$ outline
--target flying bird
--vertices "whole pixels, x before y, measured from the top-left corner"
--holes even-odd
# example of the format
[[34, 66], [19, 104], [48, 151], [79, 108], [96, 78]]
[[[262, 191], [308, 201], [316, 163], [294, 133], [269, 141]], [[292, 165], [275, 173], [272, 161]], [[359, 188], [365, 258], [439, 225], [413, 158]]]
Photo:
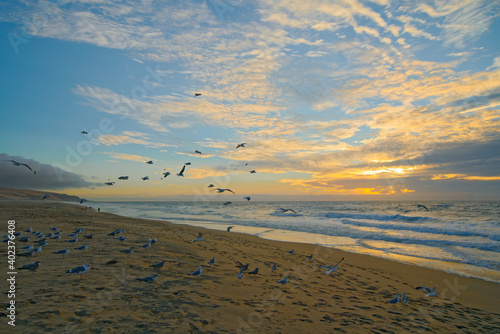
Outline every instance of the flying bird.
[[149, 180], [149, 177], [147, 176], [140, 178], [144, 181]]
[[177, 175], [177, 176], [181, 176], [184, 177], [184, 173], [186, 166], [187, 165], [184, 165], [181, 170]]
[[165, 178], [170, 175], [171, 175], [171, 173], [167, 171], [168, 172], [163, 172], [163, 178]]
[[110, 186], [114, 185], [115, 182], [106, 182], [103, 184]]
[[88, 134], [88, 132], [83, 130], [82, 132], [81, 130], [81, 134]]
[[198, 150], [195, 150], [195, 153], [201, 154], [203, 153]]
[[18, 166], [24, 166], [29, 169], [29, 170], [34, 172], [35, 175], [36, 173], [37, 172], [33, 170], [29, 165], [12, 160], [3, 160], [5, 161], [9, 161], [13, 163], [13, 165]]
[[183, 164], [185, 165], [188, 166], [186, 165], [191, 165], [191, 162], [187, 162]]
[[224, 191], [228, 191], [234, 194], [236, 194], [230, 189], [226, 189], [216, 188], [217, 192], [219, 193], [223, 193]]
[[197, 97], [203, 95], [200, 93], [195, 93], [194, 96]]
[[210, 188], [214, 187], [214, 184], [209, 184], [208, 187]]
[[248, 201], [250, 201], [251, 197], [247, 197], [249, 196], [243, 198], [246, 199]]
[[427, 207], [423, 205], [419, 204], [417, 204], [417, 207], [420, 208], [420, 207], [426, 209], [424, 210], [429, 211]]
[[117, 178], [119, 179], [117, 180], [128, 180], [129, 176], [121, 176]]
[[285, 213], [289, 211], [293, 212], [294, 214], [298, 214], [292, 209], [288, 209], [280, 208], [281, 212], [281, 213]]
[[320, 267], [324, 268], [328, 269], [327, 270], [326, 274], [329, 275], [329, 274], [338, 270], [338, 266], [344, 259], [343, 257], [340, 261], [333, 266], [323, 265]]
[[240, 143], [242, 144], [237, 144], [236, 148], [245, 147], [245, 144], [247, 143]]
[[253, 173], [257, 173], [256, 172], [255, 170], [250, 170], [252, 171], [248, 171], [253, 174]]
[[148, 164], [153, 164], [153, 161], [151, 160], [146, 162]]
[[426, 287], [418, 287], [415, 289], [419, 290], [423, 290], [428, 293], [427, 294], [426, 297], [433, 297], [438, 295], [438, 293], [436, 291], [437, 286], [438, 285], [434, 286], [432, 290], [430, 288]]
[[42, 200], [47, 198], [50, 197], [50, 194], [45, 194], [42, 199]]

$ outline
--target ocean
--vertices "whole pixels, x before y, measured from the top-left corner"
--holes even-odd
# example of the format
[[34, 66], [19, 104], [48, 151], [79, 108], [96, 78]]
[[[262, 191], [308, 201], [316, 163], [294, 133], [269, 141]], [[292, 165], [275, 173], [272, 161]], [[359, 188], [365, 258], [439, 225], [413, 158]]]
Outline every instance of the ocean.
[[[394, 201], [340, 201], [260, 202], [251, 200], [234, 202], [228, 206], [219, 201], [201, 202], [192, 201], [180, 202], [91, 202], [85, 203], [106, 212], [132, 217], [169, 221], [173, 223], [193, 225], [218, 230], [225, 230], [229, 226], [234, 226], [232, 232], [251, 234], [267, 239], [315, 244], [378, 257], [500, 283], [500, 202], [480, 201], [418, 202], [428, 208], [418, 207], [416, 202]], [[295, 211], [282, 212], [281, 208]]]

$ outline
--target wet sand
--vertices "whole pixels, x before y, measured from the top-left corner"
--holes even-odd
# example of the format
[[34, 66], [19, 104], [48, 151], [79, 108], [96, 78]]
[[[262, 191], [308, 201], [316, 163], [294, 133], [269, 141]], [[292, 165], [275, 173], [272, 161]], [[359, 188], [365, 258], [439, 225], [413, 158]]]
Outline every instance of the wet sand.
[[[79, 205], [42, 201], [0, 200], [0, 212], [3, 235], [7, 232], [7, 221], [15, 219], [17, 232], [30, 228], [48, 233], [53, 226], [63, 231], [61, 240], [48, 240], [49, 244], [31, 258], [16, 257], [16, 268], [38, 260], [43, 261], [36, 272], [16, 270], [16, 327], [8, 326], [6, 316], [9, 299], [7, 295], [7, 243], [0, 243], [0, 255], [2, 259], [2, 304], [0, 333], [314, 333], [437, 333], [500, 333], [500, 284], [474, 279], [320, 246], [266, 240], [232, 231], [224, 232], [158, 221], [129, 218], [94, 211]], [[68, 269], [90, 263], [92, 269], [82, 277], [65, 273]], [[243, 271], [243, 279], [238, 279], [237, 261], [249, 265], [250, 271], [258, 267], [260, 272], [254, 276]], [[384, 302], [394, 297], [397, 292], [407, 294], [409, 303], [389, 304]], [[435, 287], [440, 294], [436, 297], [425, 297], [425, 292], [414, 289], [418, 286]], [[124, 228], [127, 241], [119, 241], [107, 234], [118, 228]], [[67, 243], [68, 235], [78, 227], [86, 229], [79, 235], [77, 244]], [[327, 275], [321, 265], [332, 265], [345, 257], [337, 272]], [[155, 273], [159, 274], [157, 282], [151, 283], [136, 280]], [[38, 239], [30, 233], [22, 232], [31, 236], [28, 243], [16, 242], [17, 249]], [[159, 240], [148, 249], [140, 248], [150, 238]], [[70, 252], [64, 256], [52, 253], [70, 246]], [[149, 266], [162, 260], [167, 260], [161, 270]], [[204, 272], [198, 277], [190, 276], [201, 264]], [[206, 241], [192, 242], [201, 231]], [[86, 242], [89, 249], [81, 251], [73, 249]], [[136, 247], [129, 256], [118, 250]], [[288, 275], [288, 283], [282, 286], [276, 282]], [[82, 235], [94, 234], [92, 240], [84, 240]], [[277, 264], [276, 273], [270, 269], [273, 263]], [[215, 256], [215, 265], [206, 263]]]

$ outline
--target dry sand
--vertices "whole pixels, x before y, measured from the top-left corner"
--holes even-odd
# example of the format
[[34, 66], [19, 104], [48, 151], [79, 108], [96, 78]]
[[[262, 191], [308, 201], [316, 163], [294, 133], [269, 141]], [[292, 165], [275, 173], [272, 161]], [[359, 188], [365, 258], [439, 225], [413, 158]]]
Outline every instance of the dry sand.
[[[500, 333], [499, 284], [468, 278], [363, 255], [353, 254], [313, 245], [271, 241], [235, 232], [222, 232], [158, 221], [135, 219], [87, 210], [82, 206], [58, 202], [32, 201], [0, 201], [2, 234], [6, 233], [8, 220], [15, 219], [17, 232], [30, 227], [48, 233], [51, 226], [63, 230], [63, 238], [49, 241], [42, 252], [28, 259], [16, 258], [16, 268], [40, 259], [43, 263], [35, 273], [18, 270], [16, 277], [16, 327], [7, 326], [7, 318], [1, 316], [0, 333], [315, 333], [345, 332], [350, 333]], [[1, 242], [3, 315], [7, 314], [7, 244]], [[93, 234], [94, 238], [88, 241], [88, 249], [82, 252], [74, 249], [85, 242], [81, 237], [76, 245], [65, 242], [67, 235], [78, 227], [86, 229], [81, 235]], [[259, 268], [259, 274], [251, 276], [245, 271], [243, 279], [238, 279], [237, 261], [250, 264], [249, 269]], [[87, 263], [92, 264], [91, 270], [82, 276], [64, 274], [68, 269]], [[421, 285], [431, 287], [438, 284], [439, 297], [431, 298], [414, 288]], [[393, 305], [384, 303], [395, 296], [396, 292], [406, 292], [410, 303]], [[345, 257], [336, 273], [327, 276], [321, 264], [333, 264]], [[124, 228], [127, 240], [122, 242], [106, 234], [118, 228]], [[136, 279], [155, 273], [159, 274], [157, 282], [149, 284]], [[147, 242], [148, 238], [157, 238], [158, 242], [147, 250], [137, 246]], [[72, 250], [64, 257], [52, 252], [70, 246]], [[204, 273], [199, 277], [188, 276], [202, 264]], [[136, 247], [130, 256], [118, 251], [132, 246]], [[156, 270], [149, 265], [166, 260], [164, 267]], [[192, 242], [199, 232], [203, 232], [204, 242]], [[290, 280], [285, 286], [276, 282], [287, 275]], [[270, 271], [273, 263], [277, 264], [277, 273]], [[206, 264], [214, 256], [216, 265]], [[27, 244], [16, 241], [16, 248]], [[116, 264], [106, 264], [115, 259]]]

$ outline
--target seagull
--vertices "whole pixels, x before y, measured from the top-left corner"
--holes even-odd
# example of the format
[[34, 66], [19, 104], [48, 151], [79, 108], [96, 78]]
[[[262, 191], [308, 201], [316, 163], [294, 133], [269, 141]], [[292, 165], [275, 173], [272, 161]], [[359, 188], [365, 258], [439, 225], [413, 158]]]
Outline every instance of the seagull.
[[126, 237], [122, 235], [123, 236], [121, 236], [117, 238], [113, 238], [119, 241], [126, 241], [127, 238]]
[[151, 244], [151, 243], [149, 240], [148, 243], [143, 245], [141, 245], [139, 246], [147, 249], [150, 248]]
[[249, 265], [248, 263], [245, 265], [244, 265], [239, 261], [237, 261], [238, 265], [235, 267], [239, 267], [242, 271], [247, 270], [248, 270]]
[[224, 202], [223, 205], [229, 205], [233, 203], [230, 201], [226, 201], [228, 202]]
[[311, 259], [313, 258], [313, 254], [312, 254], [308, 256], [306, 256], [306, 258]]
[[80, 278], [82, 278], [82, 275], [86, 272], [90, 270], [90, 264], [85, 264], [87, 265], [78, 266], [72, 269], [67, 271], [66, 273], [69, 274], [80, 274]]
[[292, 254], [294, 253], [294, 250], [289, 250], [291, 251], [287, 251], [287, 253]]
[[23, 242], [28, 242], [29, 240], [29, 236], [24, 236], [19, 238], [18, 237], [18, 241]]
[[259, 268], [257, 268], [255, 269], [247, 274], [252, 275], [258, 274], [259, 270]]
[[194, 276], [200, 276], [202, 273], [202, 266], [200, 266], [197, 270], [189, 274], [189, 275]]
[[129, 176], [121, 176], [117, 178], [119, 179], [117, 180], [128, 180]]
[[171, 175], [171, 173], [167, 171], [168, 172], [163, 172], [163, 176], [165, 176], [162, 178], [165, 178], [170, 175]]
[[277, 268], [277, 265], [274, 263], [271, 269], [274, 273], [275, 272]]
[[151, 160], [146, 162], [148, 164], [153, 164], [153, 161]]
[[243, 279], [243, 268], [241, 268], [237, 276], [239, 279]]
[[247, 143], [240, 143], [242, 144], [237, 144], [236, 148], [245, 147], [245, 144]]
[[288, 279], [286, 275], [284, 278], [278, 281], [279, 284], [284, 285], [288, 282]]
[[22, 270], [25, 269], [27, 270], [34, 271], [39, 268], [41, 261], [35, 261], [37, 262], [27, 264], [20, 268], [18, 269]]
[[329, 274], [338, 270], [338, 266], [344, 259], [343, 257], [338, 263], [333, 266], [323, 265], [320, 267], [324, 268], [328, 269], [327, 270], [326, 274], [329, 275]]
[[133, 250], [133, 247], [129, 248], [131, 249], [124, 249], [119, 251], [122, 252], [126, 254], [131, 254]]
[[82, 251], [87, 249], [87, 243], [86, 243], [83, 245], [75, 248], [76, 250], [80, 250]]
[[216, 188], [217, 192], [219, 193], [223, 193], [224, 191], [228, 191], [234, 194], [235, 194], [231, 189], [227, 189], [226, 187], [226, 189]]
[[184, 173], [186, 166], [187, 165], [184, 165], [181, 170], [177, 175], [177, 176], [181, 176], [184, 177]]
[[292, 209], [288, 209], [280, 208], [282, 214], [283, 213], [290, 211], [294, 213], [294, 214], [298, 214]]
[[401, 298], [401, 302], [404, 303], [408, 303], [408, 299], [406, 295], [406, 293], [403, 293], [403, 294]]
[[36, 252], [32, 249], [30, 250], [22, 253], [16, 254], [19, 256], [23, 256], [27, 258], [33, 256], [33, 254]]
[[81, 134], [88, 134], [88, 132], [86, 131], [81, 131]]
[[149, 180], [149, 177], [147, 176], [140, 178], [144, 181]]
[[426, 287], [418, 287], [415, 289], [419, 290], [423, 290], [428, 293], [427, 294], [426, 297], [433, 297], [438, 295], [438, 293], [436, 291], [437, 286], [438, 285], [434, 286], [432, 290], [430, 288]]
[[50, 197], [50, 194], [46, 194], [42, 197], [42, 201], [43, 200], [47, 198]]
[[424, 210], [429, 211], [427, 207], [423, 205], [419, 204], [417, 204], [417, 207], [420, 208], [420, 207], [426, 209]]
[[249, 196], [243, 198], [246, 199], [248, 201], [252, 200], [251, 199], [251, 197], [247, 197]]
[[71, 243], [76, 243], [78, 240], [78, 238], [73, 238], [75, 239], [67, 240], [65, 241]]
[[228, 226], [226, 229], [227, 232], [230, 232], [231, 229], [235, 227], [233, 226]]
[[208, 264], [213, 265], [215, 264], [215, 257], [212, 258], [212, 259], [208, 261]]
[[28, 168], [29, 170], [34, 172], [35, 175], [36, 173], [37, 172], [33, 170], [29, 165], [12, 160], [3, 160], [5, 161], [9, 161], [13, 163], [13, 165], [18, 166], [24, 166]]
[[252, 171], [248, 171], [253, 174], [253, 173], [257, 173], [256, 172], [255, 170], [250, 170]]
[[191, 162], [187, 162], [183, 164], [185, 165], [188, 166], [186, 165], [191, 165]]
[[210, 188], [214, 187], [214, 184], [209, 184], [208, 187]]
[[193, 240], [193, 242], [200, 241], [204, 241], [205, 239], [203, 237], [203, 233], [199, 233], [197, 237]]
[[200, 93], [195, 93], [194, 96], [197, 97], [203, 95]]
[[195, 153], [201, 154], [203, 153], [198, 150], [195, 150]]
[[385, 302], [386, 303], [396, 304], [400, 302], [399, 293], [397, 293], [395, 297], [392, 299]]
[[166, 260], [162, 260], [161, 262], [151, 265], [151, 267], [153, 267], [157, 269], [159, 269], [163, 267], [165, 262], [166, 262]]
[[152, 244], [157, 242], [157, 239], [155, 238], [153, 239], [148, 239], [149, 242], [152, 243]]
[[83, 237], [86, 239], [93, 239], [93, 234], [89, 234], [91, 235], [84, 235]]
[[137, 280], [142, 281], [144, 281], [148, 283], [153, 283], [157, 280], [158, 274], [152, 274], [154, 275], [143, 277], [145, 278], [137, 278]]
[[31, 232], [32, 231], [32, 227], [30, 227], [30, 228], [25, 230], [25, 232]]
[[59, 250], [52, 253], [57, 254], [62, 254], [64, 259], [64, 255], [68, 253], [69, 251], [69, 247], [65, 248], [67, 249]]
[[126, 230], [122, 229], [116, 229], [116, 230], [108, 234], [108, 236], [113, 236], [124, 232]]
[[114, 185], [115, 182], [106, 182], [103, 184], [110, 186]]

